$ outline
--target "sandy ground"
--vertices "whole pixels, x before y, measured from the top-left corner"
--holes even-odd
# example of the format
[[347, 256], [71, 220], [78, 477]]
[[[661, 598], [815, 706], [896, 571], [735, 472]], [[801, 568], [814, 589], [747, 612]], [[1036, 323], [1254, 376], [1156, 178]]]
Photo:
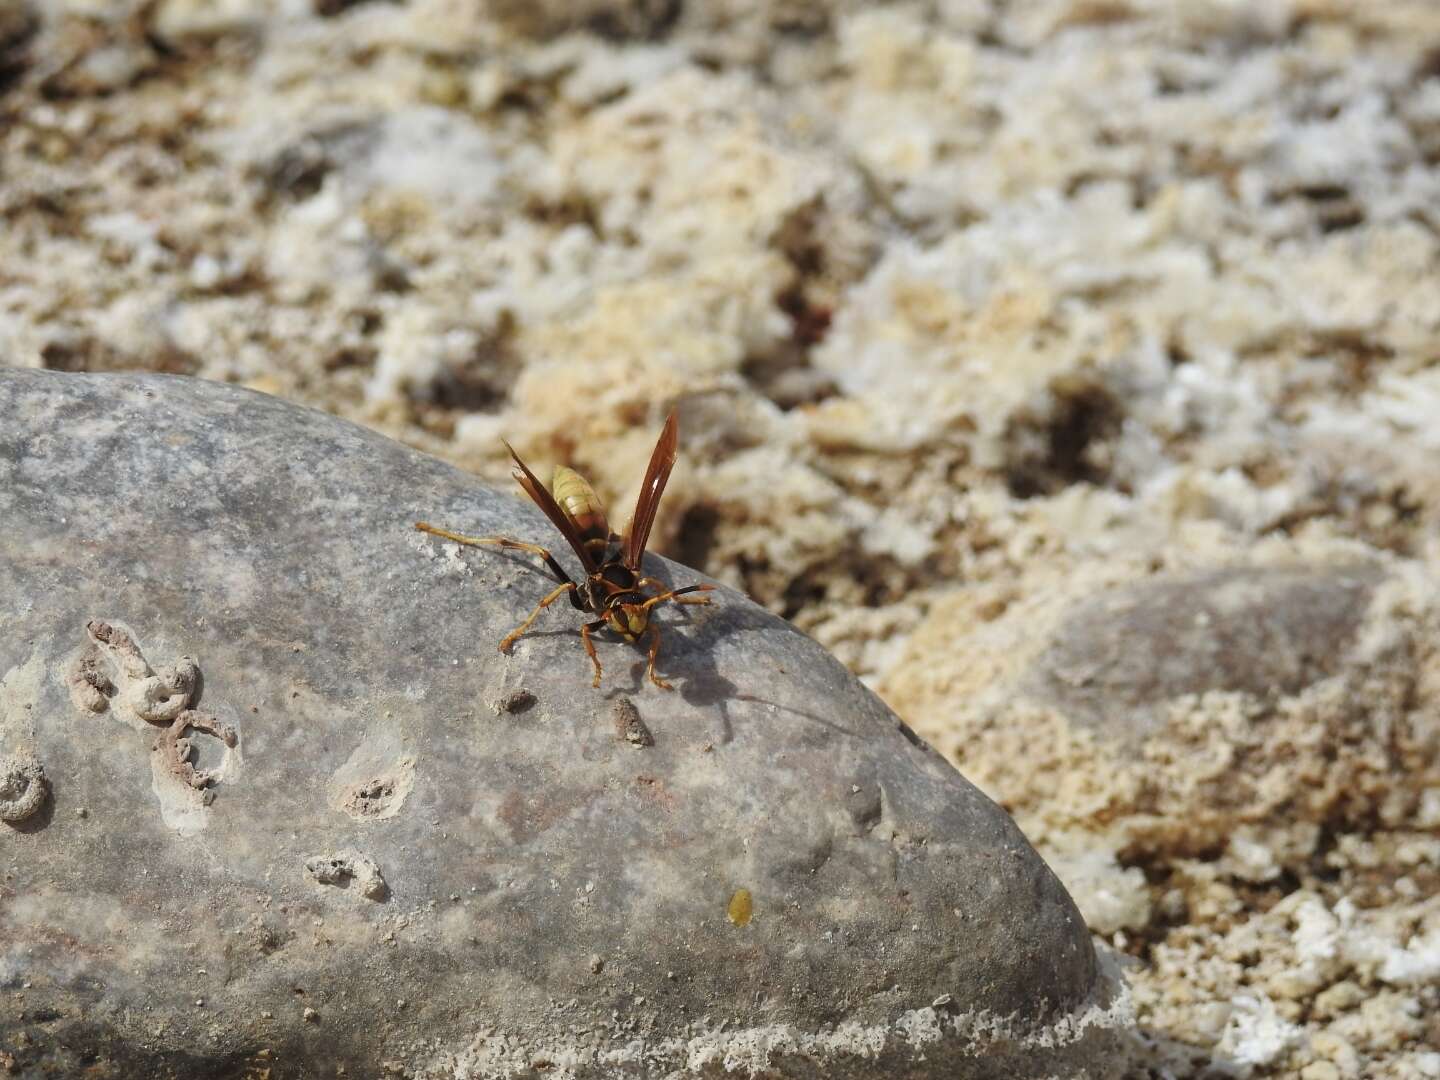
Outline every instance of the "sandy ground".
[[1440, 1077], [1440, 469], [1440, 6], [1425, 0], [940, 0], [927, 4], [648, 0], [410, 0], [0, 0], [0, 363], [71, 370], [162, 370], [238, 382], [356, 419], [506, 484], [501, 435], [536, 464], [567, 460], [619, 506], [630, 504], [664, 411], [679, 406], [685, 448], [652, 545], [747, 591], [824, 642], [1013, 814], [1072, 889], [1099, 941], [1124, 957], [1157, 1076]]

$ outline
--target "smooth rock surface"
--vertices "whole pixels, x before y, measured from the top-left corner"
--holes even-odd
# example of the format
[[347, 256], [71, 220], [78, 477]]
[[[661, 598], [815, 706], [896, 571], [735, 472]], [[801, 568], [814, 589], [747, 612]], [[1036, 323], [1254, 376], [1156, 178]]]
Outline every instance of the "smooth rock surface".
[[1293, 565], [1219, 568], [1172, 575], [1106, 591], [1074, 605], [1029, 673], [1029, 688], [1074, 717], [1088, 722], [1111, 737], [1135, 741], [1164, 724], [1164, 708], [1180, 697], [1211, 692], [1239, 692], [1265, 699], [1294, 694], [1338, 672], [1353, 645], [1382, 572], [1378, 566], [1356, 562], [1332, 566]]
[[[734, 592], [719, 591], [711, 608], [666, 609], [660, 668], [676, 691], [648, 686], [641, 651], [602, 639], [603, 688], [592, 691], [575, 612], [554, 606], [507, 658], [494, 647], [548, 588], [526, 559], [438, 543], [413, 531], [415, 519], [561, 546], [539, 513], [446, 465], [351, 425], [259, 394], [194, 379], [0, 372], [0, 753], [42, 766], [50, 800], [20, 828], [2, 826], [7, 858], [0, 899], [0, 1041], [23, 1076], [83, 1067], [93, 1076], [316, 1074], [448, 1076], [746, 1074], [862, 1076], [1102, 1075], [1127, 1002], [1096, 958], [1074, 905], [1013, 824], [813, 642]], [[615, 704], [628, 699], [654, 744], [618, 737]], [[683, 584], [691, 575], [656, 559], [652, 570]], [[749, 918], [735, 918], [740, 889], [750, 894]]]

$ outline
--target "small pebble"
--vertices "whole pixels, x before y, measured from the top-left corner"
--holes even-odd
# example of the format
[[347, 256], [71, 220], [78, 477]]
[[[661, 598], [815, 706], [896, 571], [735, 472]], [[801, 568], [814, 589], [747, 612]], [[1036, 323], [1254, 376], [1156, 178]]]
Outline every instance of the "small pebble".
[[501, 708], [506, 712], [513, 715], [524, 712], [534, 705], [537, 699], [533, 693], [522, 688], [511, 692], [501, 703]]
[[641, 717], [635, 705], [628, 698], [619, 698], [612, 704], [612, 716], [616, 737], [636, 747], [649, 747], [654, 745], [654, 738]]

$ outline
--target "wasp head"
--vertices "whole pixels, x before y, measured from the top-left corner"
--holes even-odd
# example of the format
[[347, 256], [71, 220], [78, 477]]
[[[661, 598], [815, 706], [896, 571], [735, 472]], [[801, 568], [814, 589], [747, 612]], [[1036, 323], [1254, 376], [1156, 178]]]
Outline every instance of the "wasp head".
[[632, 644], [645, 632], [648, 626], [649, 611], [643, 604], [620, 603], [613, 606], [606, 610], [605, 617], [608, 627]]

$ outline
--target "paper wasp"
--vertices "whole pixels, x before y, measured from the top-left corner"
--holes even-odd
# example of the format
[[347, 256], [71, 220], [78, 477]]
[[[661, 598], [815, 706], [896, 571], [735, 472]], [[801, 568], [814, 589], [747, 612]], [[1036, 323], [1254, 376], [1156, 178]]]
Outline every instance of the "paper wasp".
[[[526, 620], [499, 643], [505, 653], [529, 628], [544, 609], [565, 594], [576, 609], [599, 617], [581, 627], [582, 642], [594, 667], [593, 687], [600, 686], [602, 668], [591, 638], [592, 631], [607, 627], [632, 645], [649, 632], [647, 676], [658, 688], [673, 689], [654, 669], [660, 641], [659, 625], [651, 621], [652, 609], [667, 601], [689, 604], [709, 604], [709, 597], [689, 597], [685, 594], [712, 591], [715, 586], [703, 584], [668, 590], [661, 581], [641, 574], [641, 562], [661, 497], [675, 461], [678, 445], [678, 422], [672, 411], [653, 450], [630, 525], [623, 539], [610, 530], [604, 507], [587, 481], [572, 469], [558, 465], [548, 491], [507, 442], [506, 446], [515, 464], [511, 474], [571, 546], [586, 574], [584, 582], [575, 583], [546, 548], [503, 537], [469, 537], [417, 521], [415, 528], [465, 545], [492, 545], [536, 554], [560, 584], [542, 599]], [[646, 589], [656, 587], [665, 591], [647, 596]]]

